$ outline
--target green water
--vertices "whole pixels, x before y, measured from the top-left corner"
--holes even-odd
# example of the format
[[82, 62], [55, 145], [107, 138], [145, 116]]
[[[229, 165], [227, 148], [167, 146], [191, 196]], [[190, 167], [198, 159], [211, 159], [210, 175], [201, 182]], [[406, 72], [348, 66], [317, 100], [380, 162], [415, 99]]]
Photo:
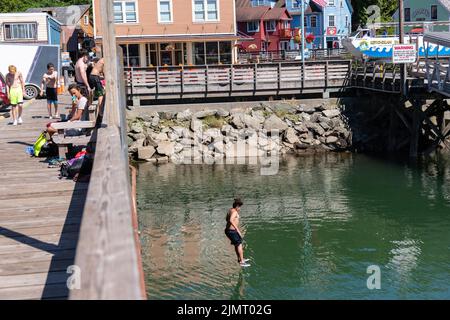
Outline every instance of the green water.
[[[423, 299], [450, 299], [450, 158], [432, 159], [417, 165], [390, 162], [352, 154], [330, 154], [287, 159], [281, 163], [279, 173], [273, 176], [261, 176], [259, 167], [252, 165], [188, 165], [184, 166], [143, 164], [139, 167], [138, 188], [138, 202], [142, 234], [143, 258], [149, 299]], [[251, 259], [252, 267], [241, 269], [237, 264], [233, 248], [224, 234], [225, 216], [235, 194], [243, 197], [244, 203], [241, 214], [245, 239], [245, 255]], [[372, 265], [379, 265], [381, 273], [381, 289], [369, 290], [367, 286], [367, 268]]]

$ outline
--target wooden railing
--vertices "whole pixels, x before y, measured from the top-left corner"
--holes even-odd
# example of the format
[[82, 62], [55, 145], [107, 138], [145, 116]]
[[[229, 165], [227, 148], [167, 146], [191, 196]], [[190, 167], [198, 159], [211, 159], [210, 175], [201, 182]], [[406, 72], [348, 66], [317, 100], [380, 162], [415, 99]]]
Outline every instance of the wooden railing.
[[128, 97], [143, 96], [153, 99], [168, 97], [184, 98], [188, 97], [231, 96], [237, 93], [241, 93], [253, 95], [274, 92], [281, 94], [285, 92], [302, 92], [306, 90], [318, 92], [331, 91], [339, 91], [344, 86], [349, 75], [351, 60], [345, 60], [333, 61], [309, 62], [303, 64], [299, 62], [235, 65], [175, 67], [127, 68], [125, 73]]
[[426, 60], [426, 75], [428, 83], [428, 87], [429, 91], [434, 91], [445, 95], [450, 97], [450, 64], [448, 60], [446, 62], [441, 60]]
[[385, 63], [360, 63], [355, 61], [352, 65], [349, 86], [356, 88], [370, 89], [376, 91], [400, 93], [400, 66], [395, 64]]
[[[258, 61], [261, 62], [284, 62], [294, 61], [302, 56], [300, 50], [276, 50], [274, 51], [267, 51], [245, 52], [240, 52], [238, 55], [238, 61], [241, 63], [250, 63]], [[309, 60], [339, 59], [349, 60], [350, 56], [347, 50], [342, 48], [336, 49], [316, 49], [308, 50], [305, 54], [305, 58]]]
[[121, 58], [115, 45], [115, 36], [113, 26], [112, 2], [108, 0], [102, 0], [101, 7], [102, 11], [103, 49], [105, 61], [106, 91], [103, 119], [101, 126], [97, 130], [97, 138], [94, 163], [81, 225], [75, 261], [75, 265], [79, 267], [81, 284], [79, 289], [73, 289], [70, 293], [70, 299], [141, 299], [145, 298], [142, 267], [140, 263], [137, 240], [133, 229], [133, 205], [130, 187], [130, 176], [126, 135], [126, 121], [125, 117], [126, 103]]

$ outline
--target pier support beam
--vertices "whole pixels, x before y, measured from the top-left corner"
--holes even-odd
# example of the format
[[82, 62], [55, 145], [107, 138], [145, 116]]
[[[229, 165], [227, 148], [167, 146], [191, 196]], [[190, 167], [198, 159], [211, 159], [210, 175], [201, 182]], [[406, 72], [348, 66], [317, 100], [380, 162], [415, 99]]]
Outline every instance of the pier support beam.
[[421, 124], [422, 122], [422, 104], [419, 100], [415, 99], [413, 101], [413, 118], [411, 128], [411, 135], [409, 155], [412, 158], [417, 158], [418, 156], [419, 140], [420, 132], [422, 128]]

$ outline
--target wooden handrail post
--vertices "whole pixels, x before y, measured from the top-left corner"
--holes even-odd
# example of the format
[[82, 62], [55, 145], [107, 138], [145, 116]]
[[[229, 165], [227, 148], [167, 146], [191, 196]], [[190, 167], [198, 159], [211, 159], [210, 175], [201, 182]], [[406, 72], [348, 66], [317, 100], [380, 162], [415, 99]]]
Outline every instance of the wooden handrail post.
[[134, 69], [132, 66], [130, 72], [131, 89], [131, 96], [133, 96], [134, 92], [133, 75], [134, 77]]
[[205, 65], [205, 97], [209, 96], [208, 95], [208, 89], [209, 91], [208, 86], [209, 74], [208, 65]]
[[253, 71], [254, 87], [254, 94], [256, 93], [257, 87], [257, 66], [258, 66], [256, 62], [253, 66]]
[[180, 80], [181, 92], [180, 97], [183, 98], [184, 92], [184, 66], [182, 66], [180, 72]]
[[234, 87], [233, 89], [234, 75], [234, 65], [232, 65], [230, 66], [229, 85], [230, 91], [230, 95], [232, 94]]
[[277, 65], [277, 91], [279, 92], [281, 89], [281, 63], [280, 61]]
[[156, 89], [156, 98], [160, 97], [159, 96], [160, 86], [159, 69], [159, 66], [156, 66], [155, 71], [156, 86], [155, 91]]

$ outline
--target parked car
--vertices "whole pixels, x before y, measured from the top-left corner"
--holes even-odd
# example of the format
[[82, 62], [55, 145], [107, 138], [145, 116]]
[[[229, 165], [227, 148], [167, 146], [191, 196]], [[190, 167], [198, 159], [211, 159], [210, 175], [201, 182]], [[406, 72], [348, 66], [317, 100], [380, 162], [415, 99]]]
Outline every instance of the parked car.
[[2, 73], [0, 73], [0, 109], [1, 109], [10, 104], [7, 94], [6, 87], [6, 82], [4, 77]]

